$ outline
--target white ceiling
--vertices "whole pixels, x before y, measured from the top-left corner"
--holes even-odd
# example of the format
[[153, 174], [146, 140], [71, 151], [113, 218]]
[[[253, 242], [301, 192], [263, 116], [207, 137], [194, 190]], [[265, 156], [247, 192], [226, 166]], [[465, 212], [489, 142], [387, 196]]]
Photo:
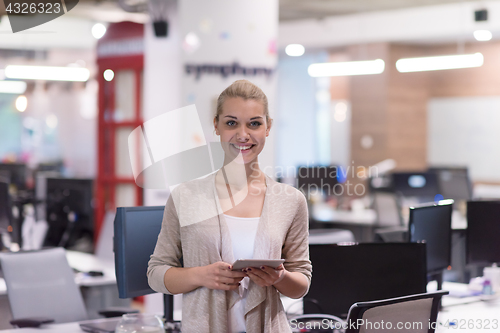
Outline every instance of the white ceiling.
[[[417, 7], [464, 2], [464, 0], [279, 0], [279, 15], [280, 21], [287, 21], [314, 18], [320, 19], [325, 17], [368, 12]], [[115, 22], [123, 18], [138, 22], [144, 22], [144, 14], [139, 14], [127, 13], [119, 7], [116, 0], [80, 0], [78, 5], [71, 12], [72, 16], [76, 16], [96, 20]], [[1, 0], [0, 3], [0, 16], [5, 14], [5, 9]], [[148, 1], [146, 0], [128, 0], [128, 2], [137, 3]], [[485, 1], [479, 0], [467, 0], [467, 2], [476, 2], [479, 4]]]
[[[279, 11], [280, 21], [286, 21], [311, 18], [322, 18], [330, 16], [335, 16], [358, 13], [398, 9], [416, 7], [465, 2], [461, 0], [279, 0]], [[476, 2], [481, 3], [481, 0], [469, 0], [466, 2]]]

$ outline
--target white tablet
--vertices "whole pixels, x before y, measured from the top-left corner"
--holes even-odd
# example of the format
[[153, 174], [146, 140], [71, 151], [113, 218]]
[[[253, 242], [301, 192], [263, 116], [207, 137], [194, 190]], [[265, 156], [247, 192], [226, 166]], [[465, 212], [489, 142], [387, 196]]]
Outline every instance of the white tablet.
[[286, 261], [283, 259], [238, 259], [233, 263], [232, 267], [232, 271], [239, 270], [249, 267], [254, 267], [259, 268], [262, 266], [268, 266], [274, 268], [276, 268]]

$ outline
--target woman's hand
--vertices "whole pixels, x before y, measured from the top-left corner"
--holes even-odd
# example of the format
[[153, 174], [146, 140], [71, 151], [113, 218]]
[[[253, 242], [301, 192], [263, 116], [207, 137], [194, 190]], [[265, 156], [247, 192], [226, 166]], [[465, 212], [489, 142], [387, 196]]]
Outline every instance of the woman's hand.
[[283, 263], [275, 269], [271, 267], [267, 266], [262, 266], [259, 268], [250, 267], [243, 270], [252, 281], [261, 287], [265, 287], [273, 285], [279, 282], [283, 279], [285, 275], [288, 271], [284, 270]]
[[210, 289], [227, 290], [233, 290], [238, 288], [240, 282], [246, 275], [245, 273], [238, 271], [231, 271], [232, 267], [231, 265], [221, 261], [208, 265], [200, 267], [201, 273], [199, 276], [200, 286], [206, 287]]

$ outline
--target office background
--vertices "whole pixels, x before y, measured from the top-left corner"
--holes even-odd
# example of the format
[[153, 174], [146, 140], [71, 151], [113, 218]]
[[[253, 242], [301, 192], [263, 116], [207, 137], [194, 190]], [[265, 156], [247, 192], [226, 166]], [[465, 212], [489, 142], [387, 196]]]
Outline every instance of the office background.
[[[74, 190], [92, 194], [83, 210], [88, 210], [88, 227], [82, 227], [79, 236], [64, 243], [69, 249], [93, 252], [106, 223], [117, 207], [165, 205], [170, 189], [142, 189], [136, 185], [130, 160], [128, 136], [141, 123], [190, 104], [195, 104], [202, 130], [193, 141], [216, 141], [212, 122], [217, 95], [233, 81], [243, 78], [254, 82], [267, 94], [274, 125], [260, 159], [261, 167], [273, 178], [296, 185], [298, 166], [333, 165], [346, 175], [337, 177], [337, 183], [362, 184], [360, 193], [336, 195], [320, 199], [310, 197], [311, 213], [332, 210], [326, 213], [327, 219], [337, 212], [356, 212], [355, 220], [374, 221], [369, 170], [375, 170], [374, 179], [386, 172], [426, 172], [430, 166], [466, 167], [474, 198], [500, 199], [500, 114], [500, 82], [497, 73], [500, 69], [500, 1], [360, 1], [340, 0], [322, 1], [264, 0], [254, 1], [150, 0], [135, 3], [120, 1], [82, 1], [65, 15], [37, 27], [13, 35], [4, 8], [0, 7], [0, 82], [22, 81], [27, 84], [21, 93], [0, 92], [0, 162], [28, 165], [23, 184], [9, 188], [19, 213], [14, 212], [14, 220], [28, 216], [51, 223], [51, 216], [32, 212], [26, 206], [38, 206], [36, 201], [20, 203], [25, 192], [36, 191], [37, 176], [47, 172], [43, 178], [91, 179], [91, 185]], [[395, 68], [398, 59], [482, 53], [484, 61], [479, 67], [404, 73]], [[89, 78], [82, 81], [10, 78], [7, 68], [12, 65], [51, 66], [89, 69]], [[378, 74], [312, 77], [308, 70], [312, 64], [372, 60], [384, 60], [384, 71]], [[62, 185], [46, 183], [53, 192], [40, 192], [40, 201], [64, 192]], [[457, 225], [466, 218], [464, 199], [455, 205]], [[403, 222], [408, 224], [409, 206], [419, 201], [407, 200], [401, 209]], [[152, 21], [168, 22], [167, 36], [155, 30]], [[302, 55], [293, 55], [287, 46], [299, 43], [305, 49]], [[370, 239], [366, 232], [352, 229], [356, 240]], [[22, 229], [8, 231], [15, 241], [21, 238]], [[490, 31], [491, 39], [478, 37], [477, 31]], [[190, 119], [184, 119], [178, 129], [191, 127]], [[51, 245], [62, 244], [60, 235]]]

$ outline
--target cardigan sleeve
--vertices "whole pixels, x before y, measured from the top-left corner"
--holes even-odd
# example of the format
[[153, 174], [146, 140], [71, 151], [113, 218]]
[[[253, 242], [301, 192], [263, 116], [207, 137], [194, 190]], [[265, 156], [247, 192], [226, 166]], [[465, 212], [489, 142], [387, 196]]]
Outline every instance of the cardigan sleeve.
[[182, 251], [180, 235], [180, 226], [177, 212], [176, 211], [172, 193], [168, 199], [165, 207], [161, 229], [154, 251], [150, 258], [147, 271], [148, 283], [151, 288], [157, 292], [168, 294], [173, 294], [165, 287], [164, 280], [164, 276], [167, 270], [172, 267], [182, 267], [180, 260], [182, 256]]
[[294, 272], [299, 272], [305, 275], [309, 282], [308, 287], [302, 297], [308, 292], [312, 276], [312, 266], [309, 257], [309, 223], [307, 203], [305, 196], [299, 191], [297, 191], [297, 208], [293, 220], [287, 233], [282, 251], [282, 258], [285, 259], [284, 266], [287, 271]]

